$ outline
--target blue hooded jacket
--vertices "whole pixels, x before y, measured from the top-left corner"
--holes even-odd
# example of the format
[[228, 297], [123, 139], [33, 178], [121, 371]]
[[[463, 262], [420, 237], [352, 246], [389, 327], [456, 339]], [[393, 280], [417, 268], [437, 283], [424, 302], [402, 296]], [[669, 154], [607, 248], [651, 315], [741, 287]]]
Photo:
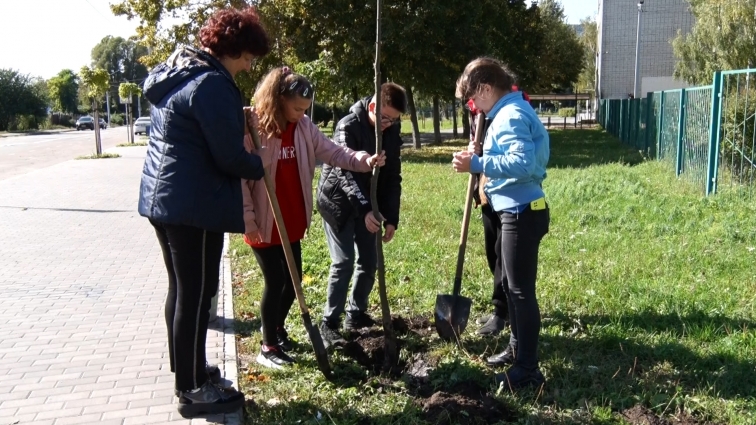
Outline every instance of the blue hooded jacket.
[[192, 226], [210, 231], [244, 233], [241, 179], [258, 180], [265, 175], [261, 158], [247, 152], [244, 147], [244, 120], [242, 96], [232, 77], [222, 64], [208, 53], [189, 47], [181, 47], [167, 61], [152, 70], [144, 84], [144, 95], [152, 105], [150, 139], [141, 179], [140, 194], [138, 210], [141, 215], [162, 223]]
[[487, 119], [491, 121], [484, 140], [482, 157], [472, 156], [470, 168], [471, 173], [483, 173], [488, 179], [484, 187], [484, 191], [488, 197], [492, 206], [495, 211], [521, 212], [531, 202], [545, 196], [541, 185], [546, 176], [546, 169], [550, 154], [549, 135], [533, 108], [525, 101], [521, 92], [517, 91], [503, 96], [488, 113]]

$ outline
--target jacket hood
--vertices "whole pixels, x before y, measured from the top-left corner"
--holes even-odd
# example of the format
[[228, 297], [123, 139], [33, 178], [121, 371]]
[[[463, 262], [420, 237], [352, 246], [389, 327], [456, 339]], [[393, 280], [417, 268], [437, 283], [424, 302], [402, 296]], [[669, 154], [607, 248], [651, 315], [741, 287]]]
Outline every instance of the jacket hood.
[[207, 53], [192, 47], [184, 46], [176, 50], [165, 63], [160, 64], [151, 71], [144, 84], [144, 95], [151, 104], [157, 104], [170, 92], [185, 81], [203, 73], [214, 71], [219, 71], [233, 81], [232, 77], [219, 61]]
[[369, 96], [358, 101], [350, 107], [349, 111], [358, 116], [362, 120], [364, 119], [369, 125], [368, 113], [369, 111], [368, 106], [371, 101], [373, 96]]

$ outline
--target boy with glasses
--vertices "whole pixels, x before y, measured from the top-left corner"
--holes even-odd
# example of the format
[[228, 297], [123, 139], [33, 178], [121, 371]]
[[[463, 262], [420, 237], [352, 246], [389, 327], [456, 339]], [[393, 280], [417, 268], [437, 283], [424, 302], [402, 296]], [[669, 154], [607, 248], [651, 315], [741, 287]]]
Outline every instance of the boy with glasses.
[[[355, 150], [374, 154], [376, 149], [375, 132], [376, 121], [381, 127], [386, 161], [380, 172], [377, 187], [378, 208], [384, 219], [383, 224], [373, 215], [370, 197], [371, 173], [354, 173], [338, 167], [323, 166], [317, 189], [317, 206], [323, 220], [331, 257], [331, 263], [326, 303], [320, 331], [326, 346], [342, 345], [346, 342], [339, 333], [341, 315], [346, 309], [345, 330], [353, 330], [373, 326], [376, 322], [367, 314], [368, 298], [374, 284], [377, 261], [375, 234], [385, 228], [382, 239], [385, 243], [391, 241], [398, 225], [401, 189], [401, 170], [400, 149], [403, 142], [400, 136], [400, 115], [406, 112], [407, 100], [405, 90], [395, 83], [384, 83], [381, 88], [381, 117], [375, 115], [375, 100], [372, 96], [361, 100], [351, 107], [350, 113], [339, 121], [334, 138], [334, 142]], [[350, 294], [348, 285], [354, 274], [354, 280]], [[354, 269], [355, 258], [357, 265]]]

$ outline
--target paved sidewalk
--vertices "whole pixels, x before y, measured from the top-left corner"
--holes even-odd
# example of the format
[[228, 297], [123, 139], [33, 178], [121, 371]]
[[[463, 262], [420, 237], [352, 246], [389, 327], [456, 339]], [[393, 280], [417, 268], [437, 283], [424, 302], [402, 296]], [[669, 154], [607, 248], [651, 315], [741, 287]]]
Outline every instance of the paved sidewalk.
[[[133, 147], [111, 149], [124, 157], [116, 159], [69, 161], [23, 175], [0, 181], [0, 424], [118, 424], [239, 422], [239, 414], [185, 421], [178, 415], [173, 394], [173, 377], [168, 368], [163, 306], [167, 281], [159, 247], [151, 226], [136, 213], [140, 173], [146, 148]], [[230, 329], [208, 332], [208, 361], [220, 363], [228, 378], [236, 383], [236, 360], [234, 336]], [[230, 269], [226, 258], [220, 298], [217, 328], [231, 323]]]

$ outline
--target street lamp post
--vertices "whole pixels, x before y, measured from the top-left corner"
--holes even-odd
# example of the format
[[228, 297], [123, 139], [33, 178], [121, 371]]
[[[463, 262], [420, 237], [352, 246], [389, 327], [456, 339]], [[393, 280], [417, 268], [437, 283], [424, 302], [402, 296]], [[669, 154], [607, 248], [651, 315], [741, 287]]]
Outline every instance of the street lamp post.
[[640, 97], [639, 75], [640, 71], [639, 67], [641, 27], [642, 15], [642, 11], [644, 0], [639, 0], [637, 5], [638, 9], [636, 41], [635, 64], [634, 82], [634, 86], [633, 95], [636, 99]]

